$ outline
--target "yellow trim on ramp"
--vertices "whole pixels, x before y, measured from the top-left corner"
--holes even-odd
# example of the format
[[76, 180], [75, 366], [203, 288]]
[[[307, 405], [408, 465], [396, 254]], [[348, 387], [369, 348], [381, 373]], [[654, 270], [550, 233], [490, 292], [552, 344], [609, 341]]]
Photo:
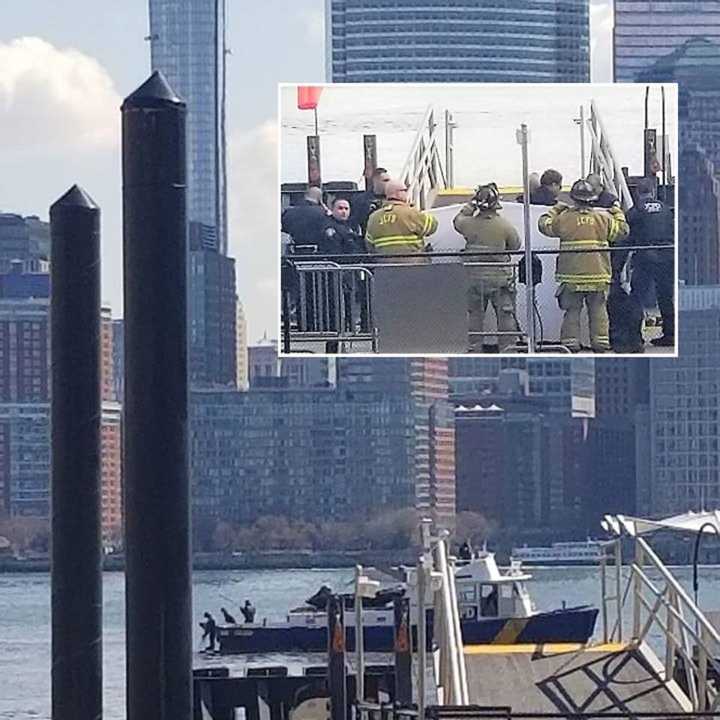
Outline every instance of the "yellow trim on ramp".
[[593, 645], [584, 645], [580, 643], [548, 643], [546, 644], [503, 644], [481, 645], [466, 645], [463, 652], [467, 655], [500, 654], [541, 654], [546, 655], [573, 652], [598, 652], [609, 653], [622, 652], [630, 646], [625, 643], [612, 643]]

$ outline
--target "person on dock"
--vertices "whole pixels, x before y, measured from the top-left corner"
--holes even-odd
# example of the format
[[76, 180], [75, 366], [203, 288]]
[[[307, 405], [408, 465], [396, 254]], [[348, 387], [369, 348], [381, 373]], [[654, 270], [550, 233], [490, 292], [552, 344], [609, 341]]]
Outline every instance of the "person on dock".
[[[359, 226], [353, 224], [351, 217], [351, 204], [346, 198], [336, 197], [331, 204], [331, 216], [327, 219], [320, 248], [321, 254], [336, 255], [356, 255], [365, 253], [365, 249], [362, 232]], [[366, 291], [364, 277], [359, 273], [351, 273], [342, 273], [342, 289], [345, 311], [343, 331], [352, 331], [355, 324], [355, 315], [353, 301], [357, 298], [360, 302], [361, 321], [364, 316], [365, 305], [362, 301], [363, 296]], [[326, 345], [326, 353], [337, 353], [339, 346], [338, 341], [328, 341]], [[338, 322], [335, 305], [329, 305], [332, 326]], [[342, 264], [343, 260], [336, 260]]]
[[541, 205], [554, 206], [558, 201], [558, 196], [561, 190], [562, 184], [562, 176], [557, 170], [551, 169], [547, 169], [542, 174], [540, 178], [540, 186], [534, 191], [531, 190], [530, 197], [530, 203], [534, 205]]
[[[570, 193], [574, 206], [559, 203], [540, 216], [537, 227], [543, 235], [560, 238], [560, 253], [557, 260], [556, 272], [558, 305], [564, 313], [561, 329], [561, 343], [574, 352], [579, 352], [581, 348], [580, 318], [583, 306], [587, 308], [591, 345], [594, 352], [606, 352], [610, 349], [609, 338], [609, 322], [606, 303], [612, 276], [610, 254], [604, 250], [627, 236], [629, 231], [625, 215], [618, 205], [606, 210], [596, 209], [592, 207], [598, 198], [597, 189], [584, 178], [573, 183]], [[583, 250], [587, 252], [561, 252], [564, 250]]]
[[207, 637], [210, 645], [205, 649], [209, 651], [214, 651], [217, 632], [217, 628], [215, 620], [209, 612], [205, 612], [204, 615], [207, 621], [199, 623], [204, 632], [201, 640], [203, 640]]
[[244, 606], [241, 609], [242, 615], [243, 613], [245, 623], [253, 623], [256, 613], [256, 609], [249, 600], [246, 599]]
[[386, 184], [391, 180], [387, 170], [382, 167], [377, 167], [373, 172], [370, 178], [370, 186], [365, 192], [358, 195], [353, 198], [350, 220], [351, 225], [360, 227], [362, 235], [366, 233], [368, 220], [371, 214], [380, 208], [386, 200], [385, 190]]
[[607, 190], [599, 174], [591, 173], [585, 179], [598, 191], [598, 197], [593, 206], [608, 209], [616, 205], [619, 206], [619, 200], [617, 196]]
[[320, 244], [329, 213], [323, 202], [323, 193], [320, 187], [311, 186], [307, 190], [301, 202], [285, 209], [281, 217], [281, 230], [291, 236], [293, 246], [316, 246]]
[[[468, 293], [469, 333], [482, 333], [488, 302], [491, 302], [497, 318], [498, 332], [510, 332], [517, 330], [515, 285], [512, 268], [507, 265], [512, 258], [506, 253], [520, 249], [519, 235], [513, 224], [499, 214], [501, 207], [498, 189], [494, 182], [478, 187], [472, 200], [463, 207], [453, 220], [454, 228], [466, 239], [465, 251], [495, 253], [471, 257], [470, 262], [494, 263], [503, 264], [498, 267], [468, 267], [469, 284]], [[498, 346], [501, 352], [517, 340], [513, 335], [498, 335]], [[469, 339], [470, 351], [483, 352], [483, 336], [474, 336]]]
[[224, 620], [226, 624], [236, 624], [236, 621], [234, 617], [223, 607], [221, 610]]
[[[434, 233], [438, 226], [438, 219], [429, 213], [420, 211], [409, 205], [406, 185], [399, 181], [390, 180], [385, 187], [387, 201], [382, 207], [371, 214], [367, 226], [366, 241], [369, 252], [387, 255], [403, 255], [420, 253], [426, 250], [426, 238]], [[413, 264], [423, 264], [427, 261], [425, 257], [415, 260], [404, 260]]]

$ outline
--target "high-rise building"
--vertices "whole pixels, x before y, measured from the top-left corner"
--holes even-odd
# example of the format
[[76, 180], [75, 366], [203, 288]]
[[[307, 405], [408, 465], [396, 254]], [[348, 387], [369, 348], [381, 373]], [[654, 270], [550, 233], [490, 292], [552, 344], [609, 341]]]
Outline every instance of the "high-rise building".
[[189, 221], [203, 224], [204, 246], [227, 255], [225, 136], [225, 69], [226, 53], [225, 30], [225, 0], [149, 0], [149, 14], [152, 70], [161, 70], [171, 86], [187, 103], [187, 147], [188, 167], [187, 216]]
[[679, 315], [680, 339], [680, 355], [676, 360], [654, 359], [650, 365], [651, 396], [648, 423], [642, 428], [645, 432], [644, 445], [641, 437], [639, 456], [650, 465], [640, 470], [639, 491], [643, 506], [653, 515], [665, 516], [705, 508], [717, 507], [720, 503], [720, 368], [717, 359], [720, 349], [720, 286], [704, 287], [681, 286]]
[[448, 2], [444, 0], [373, 0], [361, 2], [350, 0], [326, 0], [326, 71], [330, 82], [586, 82], [590, 80], [588, 0], [506, 0], [487, 6], [474, 2]]
[[[37, 265], [42, 263], [46, 265], [50, 255], [50, 232], [49, 223], [41, 221], [37, 216], [24, 217], [13, 213], [0, 213], [0, 273], [10, 273], [13, 261], [19, 261], [23, 270], [27, 271], [42, 269]], [[47, 272], [47, 267], [42, 268]]]
[[328, 358], [322, 357], [278, 357], [277, 340], [267, 338], [266, 334], [255, 345], [247, 347], [248, 359], [248, 366], [249, 386], [255, 388], [263, 387], [267, 388], [272, 387], [276, 388], [327, 387], [330, 383]]
[[122, 404], [124, 397], [124, 320], [121, 318], [112, 319], [112, 352], [114, 393], [116, 401]]
[[122, 511], [122, 497], [123, 493], [122, 476], [122, 417], [121, 406], [116, 402], [103, 402], [101, 436], [101, 524], [103, 541], [109, 545], [115, 545], [121, 543], [123, 518]]
[[449, 358], [449, 382], [451, 395], [459, 400], [466, 396], [498, 392], [504, 371], [515, 369], [526, 371], [528, 379], [528, 397], [548, 400], [551, 407], [560, 412], [570, 413], [575, 417], [595, 417], [595, 361], [591, 358], [578, 358], [570, 361], [560, 359], [494, 358]]
[[636, 82], [640, 73], [651, 66], [658, 60], [667, 56], [688, 40], [696, 38], [706, 38], [720, 44], [720, 5], [714, 0], [614, 0], [614, 77], [616, 82]]
[[681, 156], [682, 181], [679, 186], [679, 226], [683, 229], [679, 251], [679, 277], [690, 285], [709, 285], [720, 284], [720, 184], [714, 164], [703, 149], [697, 146], [693, 148], [686, 148]]
[[202, 387], [237, 386], [237, 349], [236, 280], [234, 260], [228, 257], [225, 113], [225, 0], [149, 0], [151, 55], [152, 69], [162, 71], [172, 87], [187, 102], [187, 212], [190, 255], [189, 295], [190, 347], [189, 377], [192, 385]]
[[190, 353], [189, 372], [191, 384], [205, 386], [237, 386], [237, 327], [235, 273], [235, 260], [212, 250], [195, 249], [191, 247], [189, 255], [190, 268], [189, 297], [189, 343]]
[[718, 189], [715, 169], [720, 161], [720, 43], [703, 37], [695, 37], [685, 42], [668, 55], [661, 58], [639, 74], [638, 79], [651, 82], [659, 81], [677, 82], [679, 87], [679, 173], [681, 178], [680, 189], [679, 227], [681, 242], [679, 246], [680, 278], [691, 284], [712, 284], [720, 282], [720, 256]]
[[448, 374], [448, 360], [444, 358], [342, 358], [337, 361], [337, 388], [356, 397], [361, 393], [380, 391], [389, 396], [399, 396], [407, 405], [407, 412], [413, 420], [414, 436], [414, 460], [415, 504], [418, 509], [432, 515], [439, 524], [446, 527], [453, 527], [455, 512], [455, 472], [454, 419], [449, 397]]
[[257, 388], [246, 391], [194, 391], [191, 396], [191, 447], [194, 515], [197, 520], [223, 520], [248, 524], [263, 516], [280, 516], [313, 522], [354, 521], [413, 506], [415, 500], [415, 456], [417, 449], [414, 421], [404, 395], [387, 395], [375, 389], [352, 393], [329, 388]]
[[634, 422], [635, 411], [638, 405], [649, 405], [649, 390], [650, 360], [641, 357], [635, 358], [598, 358], [595, 364], [595, 373], [596, 385], [595, 394], [597, 419], [611, 418], [615, 420], [626, 419]]
[[236, 386], [238, 389], [245, 390], [248, 386], [248, 358], [247, 335], [247, 325], [243, 306], [238, 298], [236, 304]]

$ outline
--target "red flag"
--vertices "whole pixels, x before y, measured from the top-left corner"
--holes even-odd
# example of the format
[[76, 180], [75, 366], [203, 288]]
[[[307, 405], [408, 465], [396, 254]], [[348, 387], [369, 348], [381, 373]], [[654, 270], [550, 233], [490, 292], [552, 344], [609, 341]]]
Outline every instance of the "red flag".
[[312, 109], [316, 110], [323, 87], [309, 86], [298, 86], [297, 91], [297, 103], [298, 109], [305, 110]]

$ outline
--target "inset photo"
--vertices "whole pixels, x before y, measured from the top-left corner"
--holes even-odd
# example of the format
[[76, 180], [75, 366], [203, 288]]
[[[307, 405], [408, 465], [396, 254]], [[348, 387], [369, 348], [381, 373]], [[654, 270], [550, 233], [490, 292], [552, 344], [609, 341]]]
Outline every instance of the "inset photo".
[[377, 84], [280, 85], [280, 350], [281, 354], [453, 355], [476, 354], [677, 356], [677, 268], [676, 165], [678, 132], [677, 85], [601, 84]]

